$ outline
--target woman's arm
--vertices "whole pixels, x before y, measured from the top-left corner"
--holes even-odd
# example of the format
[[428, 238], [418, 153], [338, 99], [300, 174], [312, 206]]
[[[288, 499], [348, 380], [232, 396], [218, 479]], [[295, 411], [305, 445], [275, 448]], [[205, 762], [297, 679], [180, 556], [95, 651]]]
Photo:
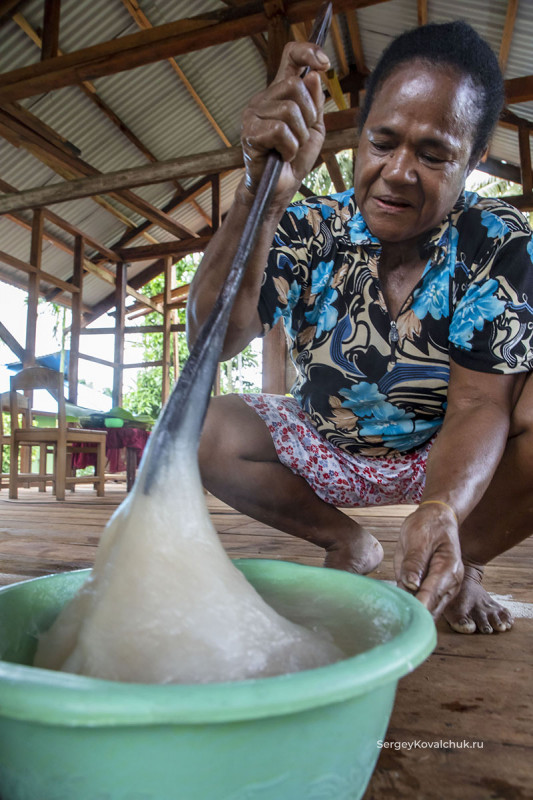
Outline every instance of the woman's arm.
[[401, 530], [395, 560], [396, 575], [399, 585], [412, 591], [435, 616], [439, 615], [459, 590], [463, 574], [459, 536], [459, 526], [479, 502], [488, 487], [501, 458], [508, 439], [510, 419], [520, 376], [495, 375], [466, 369], [451, 361], [447, 409], [444, 422], [428, 458], [425, 488], [420, 507], [405, 520]]
[[[222, 357], [226, 359], [238, 352], [262, 331], [257, 308], [263, 273], [278, 223], [304, 178], [315, 162], [324, 138], [323, 108], [324, 100], [319, 73], [329, 67], [329, 59], [317, 46], [307, 43], [291, 43], [285, 48], [277, 77], [267, 89], [253, 98], [243, 115], [242, 139], [245, 167], [245, 175], [238, 188], [234, 202], [223, 224], [212, 240], [192, 283], [188, 304], [188, 339], [192, 345], [211, 310], [230, 268], [269, 153], [273, 148], [279, 152], [284, 162], [280, 179], [269, 211], [263, 220], [256, 246], [232, 311]], [[307, 65], [311, 70], [303, 80], [299, 76]]]

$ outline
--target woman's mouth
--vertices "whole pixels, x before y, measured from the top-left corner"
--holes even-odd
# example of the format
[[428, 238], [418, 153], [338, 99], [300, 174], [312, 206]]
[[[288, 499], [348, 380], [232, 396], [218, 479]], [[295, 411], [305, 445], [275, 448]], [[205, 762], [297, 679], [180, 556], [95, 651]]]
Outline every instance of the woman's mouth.
[[397, 198], [389, 196], [382, 196], [374, 198], [377, 204], [381, 209], [391, 211], [401, 211], [412, 207], [411, 203], [402, 198]]

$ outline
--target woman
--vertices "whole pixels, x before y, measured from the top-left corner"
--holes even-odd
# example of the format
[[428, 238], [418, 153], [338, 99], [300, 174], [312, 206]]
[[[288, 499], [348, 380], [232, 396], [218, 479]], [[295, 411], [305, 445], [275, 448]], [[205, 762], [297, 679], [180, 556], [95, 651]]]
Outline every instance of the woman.
[[[481, 588], [482, 565], [529, 535], [533, 512], [528, 496], [533, 470], [531, 351], [532, 297], [531, 231], [520, 214], [506, 204], [463, 193], [465, 181], [485, 150], [503, 103], [503, 81], [494, 55], [468, 24], [458, 22], [421, 27], [396, 39], [385, 52], [367, 88], [358, 153], [354, 171], [354, 191], [287, 207], [318, 155], [324, 134], [320, 74], [330, 66], [326, 55], [315, 45], [292, 43], [286, 47], [278, 74], [270, 88], [253, 98], [244, 114], [242, 136], [246, 170], [224, 224], [213, 240], [194, 281], [189, 304], [189, 329], [192, 340], [207, 316], [229, 267], [269, 150], [276, 148], [284, 160], [282, 175], [231, 318], [223, 358], [229, 358], [282, 317], [299, 377], [291, 399], [265, 395], [220, 397], [211, 402], [200, 450], [200, 464], [207, 488], [242, 512], [327, 549], [325, 565], [364, 574], [378, 566], [383, 554], [380, 542], [336, 507], [405, 502], [420, 503], [402, 526], [394, 562], [398, 584], [417, 596], [437, 618], [443, 611], [452, 628], [463, 633], [507, 631], [514, 620]], [[299, 76], [306, 65], [311, 69], [303, 81]]]

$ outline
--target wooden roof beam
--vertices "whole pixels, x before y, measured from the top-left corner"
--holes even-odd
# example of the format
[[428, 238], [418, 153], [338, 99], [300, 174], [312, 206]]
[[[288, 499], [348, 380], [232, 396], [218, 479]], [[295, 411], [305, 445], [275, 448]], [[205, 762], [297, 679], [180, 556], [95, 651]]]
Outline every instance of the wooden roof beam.
[[[89, 81], [85, 81], [77, 85], [85, 95], [111, 122], [149, 161], [156, 162], [157, 158], [149, 149], [99, 95], [93, 83]], [[34, 43], [41, 49], [42, 47], [42, 38], [21, 13], [17, 13], [13, 15], [13, 20]], [[209, 223], [209, 219], [199, 204], [192, 200], [191, 204], [195, 209]], [[183, 190], [181, 184], [176, 180], [174, 184], [178, 190]], [[58, 54], [63, 55], [62, 51], [58, 48]]]
[[345, 14], [348, 25], [349, 34], [357, 72], [362, 75], [368, 75], [369, 71], [366, 65], [365, 61], [356, 9], [351, 7]]
[[530, 75], [506, 80], [505, 85], [506, 103], [510, 105], [518, 103], [533, 101], [533, 75]]
[[[101, 173], [72, 152], [72, 146], [59, 136], [28, 110], [18, 105], [8, 105], [7, 108], [0, 109], [0, 133], [16, 146], [21, 146], [49, 165], [60, 174], [64, 174], [65, 168], [72, 176], [97, 176]], [[137, 195], [126, 190], [111, 194], [120, 202], [166, 230], [175, 236], [188, 238], [196, 233], [183, 226]]]
[[[38, 207], [103, 193], [110, 193], [128, 186], [138, 186], [158, 183], [167, 180], [169, 176], [192, 177], [208, 173], [212, 174], [243, 167], [242, 149], [238, 146], [227, 149], [212, 151], [192, 156], [186, 156], [166, 162], [129, 169], [61, 183], [46, 187], [37, 187], [17, 194], [0, 197], [0, 214], [15, 210]], [[359, 133], [353, 128], [327, 132], [323, 148], [324, 152], [333, 152], [355, 146]]]
[[419, 27], [428, 23], [428, 9], [427, 0], [418, 0], [417, 5], [417, 18]]
[[519, 0], [508, 0], [507, 4], [507, 8], [499, 54], [499, 61], [500, 69], [504, 72], [507, 64], [518, 8]]
[[211, 239], [211, 234], [193, 239], [176, 242], [166, 242], [155, 245], [151, 245], [118, 249], [117, 254], [123, 262], [143, 261], [153, 258], [160, 258], [166, 256], [173, 256], [177, 260], [182, 257], [191, 253], [203, 251], [207, 246]]
[[348, 74], [349, 70], [348, 59], [347, 61], [346, 53], [342, 39], [339, 22], [337, 17], [334, 14], [332, 17], [330, 33], [340, 69], [340, 76], [341, 78]]
[[[170, 65], [181, 81], [212, 127], [227, 147], [231, 147], [231, 143], [204, 103], [179, 65], [174, 57], [170, 57], [168, 61]], [[139, 5], [138, 0], [122, 0], [123, 4], [141, 30], [150, 30], [154, 27]]]
[[44, 4], [43, 27], [43, 41], [41, 55], [41, 60], [44, 61], [48, 59], [57, 57], [59, 54], [59, 36], [60, 24], [61, 0], [45, 0]]
[[[261, 0], [253, 0], [242, 7], [224, 9], [173, 22], [99, 44], [43, 62], [11, 71], [0, 76], [0, 105], [62, 87], [97, 78], [226, 42], [263, 32], [268, 28], [268, 21]], [[291, 24], [314, 18], [321, 4], [320, 0], [287, 0], [287, 20]], [[374, 5], [388, 0], [333, 0], [333, 12]]]

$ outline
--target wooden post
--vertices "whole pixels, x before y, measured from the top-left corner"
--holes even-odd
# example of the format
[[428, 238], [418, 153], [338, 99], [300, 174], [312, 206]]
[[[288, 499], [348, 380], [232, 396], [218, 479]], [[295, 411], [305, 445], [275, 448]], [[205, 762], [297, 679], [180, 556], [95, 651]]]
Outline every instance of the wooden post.
[[84, 242], [82, 237], [78, 235], [75, 238], [74, 261], [72, 281], [73, 285], [79, 288], [79, 292], [74, 292], [72, 296], [72, 314], [70, 344], [70, 352], [68, 373], [69, 379], [69, 401], [74, 404], [77, 404], [78, 391], [78, 371], [81, 322], [82, 296], [83, 269], [84, 251]]
[[171, 288], [173, 265], [173, 259], [169, 256], [165, 257], [164, 272], [164, 292], [163, 315], [163, 355], [162, 359], [163, 363], [162, 368], [162, 405], [166, 402], [168, 398], [170, 390], [170, 351], [171, 335], [172, 311], [169, 307], [172, 297]]
[[[286, 341], [282, 324], [278, 324], [263, 338], [262, 377], [262, 392], [278, 394], [285, 394], [285, 375]], [[285, 43], [289, 40], [290, 28], [284, 13], [285, 9], [283, 0], [272, 0], [272, 2], [265, 2], [265, 12], [269, 18], [268, 37], [267, 80], [269, 82], [275, 77]]]
[[43, 232], [43, 209], [36, 209], [33, 214], [30, 257], [30, 264], [35, 267], [38, 271], [34, 273], [30, 273], [28, 277], [28, 298], [26, 332], [26, 356], [24, 362], [24, 367], [33, 366], [35, 361], [36, 334], [38, 311], [39, 287], [39, 271], [41, 267]]
[[113, 387], [112, 398], [113, 406], [120, 406], [122, 402], [122, 390], [124, 347], [125, 309], [127, 274], [127, 265], [123, 262], [118, 262], [116, 266], [116, 287], [115, 291], [116, 307], [114, 358]]
[[43, 29], [41, 60], [43, 61], [50, 58], [56, 58], [59, 54], [59, 34], [60, 20], [61, 0], [45, 0], [44, 6]]
[[267, 393], [278, 394], [286, 394], [286, 339], [282, 323], [280, 322], [273, 327], [265, 337], [263, 343], [262, 391]]

